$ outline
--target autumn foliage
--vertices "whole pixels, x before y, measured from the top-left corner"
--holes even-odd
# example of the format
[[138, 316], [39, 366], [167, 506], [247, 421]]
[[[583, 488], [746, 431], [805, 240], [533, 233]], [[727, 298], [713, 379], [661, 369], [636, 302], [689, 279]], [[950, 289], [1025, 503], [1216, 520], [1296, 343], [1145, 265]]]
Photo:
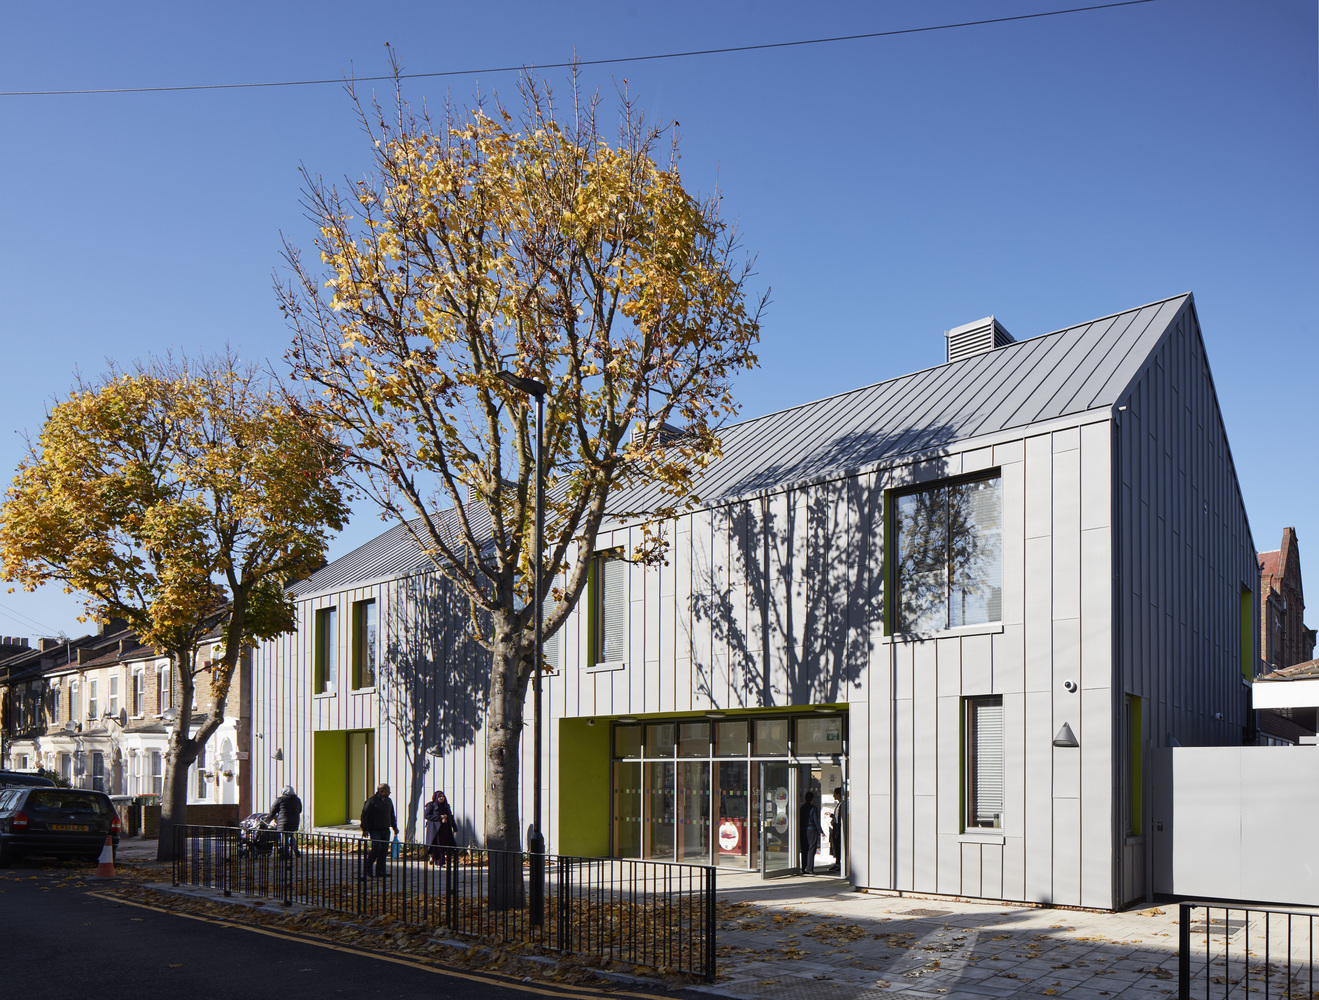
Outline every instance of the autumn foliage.
[[[713, 197], [701, 200], [688, 193], [679, 174], [674, 126], [653, 127], [624, 95], [615, 135], [602, 129], [597, 102], [575, 92], [561, 112], [547, 87], [527, 79], [516, 116], [496, 101], [465, 110], [449, 106], [439, 120], [412, 112], [402, 100], [390, 111], [358, 105], [375, 156], [372, 172], [342, 190], [309, 176], [305, 203], [318, 226], [319, 268], [288, 247], [291, 282], [280, 290], [295, 342], [289, 356], [296, 377], [313, 390], [312, 410], [340, 433], [358, 484], [411, 531], [436, 568], [462, 586], [472, 606], [471, 625], [494, 663], [485, 723], [488, 744], [487, 843], [515, 850], [519, 842], [516, 765], [526, 687], [533, 668], [532, 548], [535, 440], [531, 401], [497, 377], [503, 369], [545, 385], [546, 545], [540, 593], [554, 593], [545, 634], [560, 627], [583, 591], [597, 532], [607, 518], [634, 518], [651, 525], [640, 558], [662, 554], [661, 520], [693, 500], [693, 479], [718, 453], [718, 428], [735, 410], [731, 379], [754, 362], [763, 300], [746, 300], [750, 265]], [[611, 503], [627, 485], [659, 483], [658, 500], [643, 510], [624, 510]]]

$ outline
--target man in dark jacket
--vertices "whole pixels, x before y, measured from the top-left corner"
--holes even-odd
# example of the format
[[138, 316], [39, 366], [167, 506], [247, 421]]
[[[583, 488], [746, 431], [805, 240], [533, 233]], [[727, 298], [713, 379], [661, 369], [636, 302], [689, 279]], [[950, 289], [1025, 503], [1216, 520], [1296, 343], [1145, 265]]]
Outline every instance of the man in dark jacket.
[[820, 821], [818, 808], [814, 804], [815, 795], [813, 791], [807, 791], [799, 811], [799, 846], [801, 858], [800, 870], [807, 874], [814, 874], [814, 862], [820, 839]]
[[398, 834], [395, 810], [390, 799], [390, 785], [381, 783], [375, 793], [364, 804], [360, 819], [362, 834], [371, 838], [371, 846], [360, 878], [364, 879], [371, 875], [373, 866], [375, 876], [386, 877], [388, 873], [386, 866], [390, 830]]
[[285, 786], [280, 796], [275, 801], [266, 817], [266, 821], [273, 824], [275, 829], [282, 834], [281, 856], [288, 857], [301, 855], [296, 843], [296, 833], [299, 828], [302, 809], [302, 804], [292, 785]]

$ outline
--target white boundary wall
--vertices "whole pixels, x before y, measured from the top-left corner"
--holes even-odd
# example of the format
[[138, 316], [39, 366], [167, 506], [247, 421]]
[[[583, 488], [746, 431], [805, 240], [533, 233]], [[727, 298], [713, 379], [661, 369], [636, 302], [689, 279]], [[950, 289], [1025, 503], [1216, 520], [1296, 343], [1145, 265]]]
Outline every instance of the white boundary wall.
[[1319, 857], [1311, 846], [1319, 824], [1319, 747], [1230, 747], [1164, 748], [1153, 750], [1150, 830], [1154, 835], [1153, 884], [1156, 893], [1309, 906], [1319, 905]]

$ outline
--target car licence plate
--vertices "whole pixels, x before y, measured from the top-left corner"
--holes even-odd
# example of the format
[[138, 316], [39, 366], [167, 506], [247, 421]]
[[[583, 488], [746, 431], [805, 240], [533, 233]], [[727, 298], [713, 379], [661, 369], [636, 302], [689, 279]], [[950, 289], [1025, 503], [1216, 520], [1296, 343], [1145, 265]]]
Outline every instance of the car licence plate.
[[88, 825], [72, 824], [51, 824], [50, 828], [54, 831], [65, 832], [86, 832], [90, 829]]

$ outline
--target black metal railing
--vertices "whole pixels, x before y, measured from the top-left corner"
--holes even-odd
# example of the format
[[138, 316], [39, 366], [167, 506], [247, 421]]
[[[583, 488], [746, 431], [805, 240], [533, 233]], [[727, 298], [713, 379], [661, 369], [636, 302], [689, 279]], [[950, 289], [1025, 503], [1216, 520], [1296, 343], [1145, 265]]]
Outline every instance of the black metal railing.
[[1319, 913], [1306, 910], [1197, 902], [1182, 902], [1179, 915], [1179, 1000], [1208, 1000], [1257, 994], [1259, 999], [1309, 1000], [1316, 996], [1314, 963], [1316, 923]]
[[359, 837], [300, 833], [288, 845], [280, 835], [265, 831], [253, 838], [234, 827], [182, 826], [176, 829], [173, 883], [220, 889], [225, 894], [276, 900], [357, 915], [387, 915], [409, 924], [439, 927], [456, 934], [494, 943], [527, 943], [552, 952], [588, 954], [610, 961], [715, 979], [715, 867], [607, 858], [545, 857], [545, 913], [541, 925], [531, 923], [529, 854], [469, 849], [442, 849], [433, 857], [418, 843], [399, 844], [387, 859], [388, 877], [380, 878], [366, 871], [369, 841]]

